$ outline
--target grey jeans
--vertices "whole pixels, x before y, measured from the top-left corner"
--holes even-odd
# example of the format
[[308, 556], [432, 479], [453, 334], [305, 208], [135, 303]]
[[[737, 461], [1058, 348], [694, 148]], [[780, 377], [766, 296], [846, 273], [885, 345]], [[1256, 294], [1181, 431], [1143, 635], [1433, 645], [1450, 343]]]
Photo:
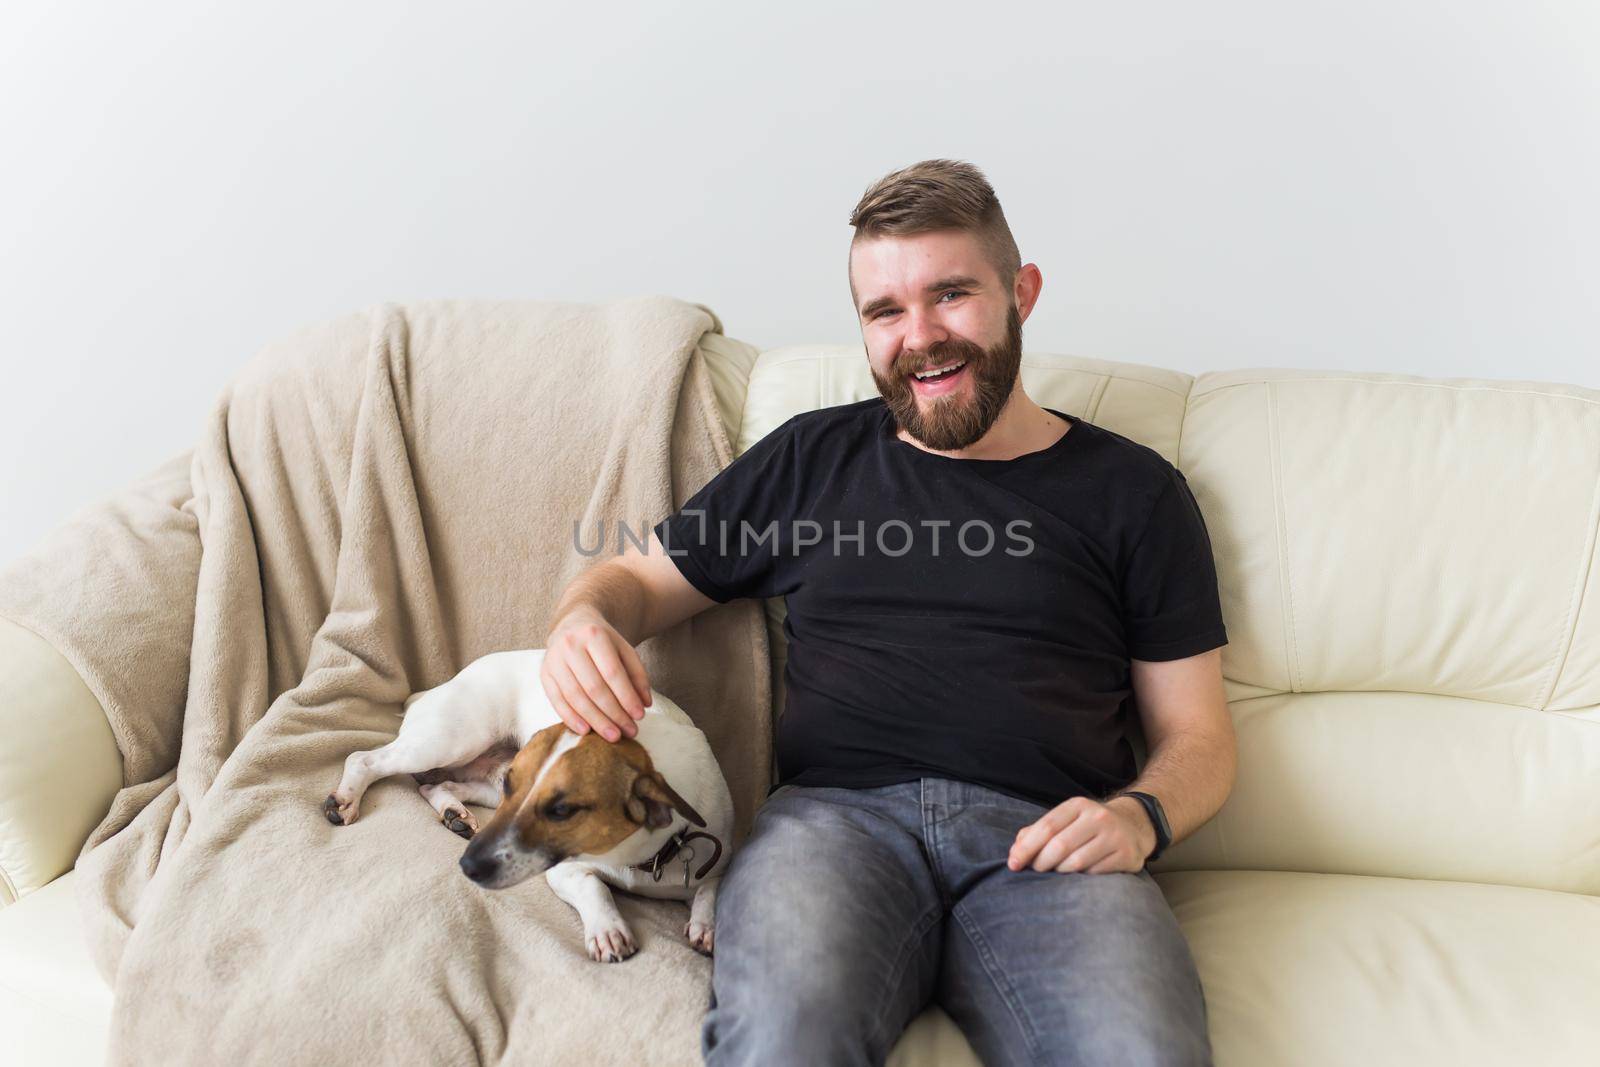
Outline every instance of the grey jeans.
[[881, 1065], [909, 1022], [934, 998], [960, 1027], [987, 1067], [1014, 1065], [1210, 1065], [1204, 993], [1186, 939], [1149, 871], [1097, 874], [1007, 869], [1006, 861], [1015, 833], [1049, 809], [973, 783], [928, 777], [870, 789], [785, 785], [766, 799], [745, 842], [732, 858], [718, 894], [712, 993], [700, 1040], [707, 1065]]

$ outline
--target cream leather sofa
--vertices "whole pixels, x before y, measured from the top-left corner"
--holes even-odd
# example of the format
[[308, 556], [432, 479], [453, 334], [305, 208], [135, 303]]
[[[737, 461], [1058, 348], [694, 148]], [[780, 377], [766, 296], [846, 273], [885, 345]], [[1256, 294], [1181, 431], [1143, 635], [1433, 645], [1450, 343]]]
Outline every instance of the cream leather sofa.
[[[1021, 371], [1031, 397], [1149, 445], [1183, 469], [1209, 523], [1230, 639], [1223, 660], [1241, 754], [1238, 781], [1221, 813], [1152, 866], [1191, 943], [1203, 980], [1218, 1065], [1600, 1064], [1600, 414], [1600, 391], [1546, 383], [1424, 379], [1381, 373], [1239, 370], [1193, 376], [1156, 367], [1031, 353]], [[0, 619], [0, 902], [0, 1063], [98, 1063], [112, 1000], [81, 945], [71, 893], [75, 855], [121, 783], [120, 758], [95, 698], [63, 659], [31, 633]], [[787, 347], [770, 351], [711, 335], [702, 343], [737, 453], [796, 412], [876, 396], [860, 345]], [[977, 1061], [949, 1018], [932, 1006], [908, 1030], [891, 1063], [969, 1067]], [[769, 604], [778, 679], [782, 670], [781, 601]]]

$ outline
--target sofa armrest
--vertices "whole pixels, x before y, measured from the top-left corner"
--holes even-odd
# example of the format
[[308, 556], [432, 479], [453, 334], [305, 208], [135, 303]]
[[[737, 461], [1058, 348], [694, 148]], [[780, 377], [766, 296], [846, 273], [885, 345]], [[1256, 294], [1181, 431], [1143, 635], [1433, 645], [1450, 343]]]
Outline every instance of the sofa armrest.
[[105, 815], [123, 782], [122, 758], [105, 715], [97, 699], [70, 664], [45, 639], [7, 618], [0, 617], [0, 908], [71, 869], [85, 841]]
[[22, 556], [0, 567], [0, 907], [72, 869], [124, 787], [156, 780], [176, 765], [182, 729], [201, 546], [191, 487], [192, 452], [183, 452], [113, 492], [78, 509]]

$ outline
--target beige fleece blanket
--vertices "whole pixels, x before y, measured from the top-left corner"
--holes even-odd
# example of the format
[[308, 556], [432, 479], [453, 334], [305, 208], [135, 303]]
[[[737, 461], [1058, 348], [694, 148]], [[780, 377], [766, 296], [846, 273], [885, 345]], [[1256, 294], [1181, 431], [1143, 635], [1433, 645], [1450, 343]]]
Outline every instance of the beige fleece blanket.
[[[581, 554], [603, 522], [613, 552], [619, 520], [643, 534], [732, 458], [696, 340], [722, 325], [705, 306], [653, 295], [604, 303], [442, 301], [378, 307], [303, 331], [257, 354], [218, 399], [193, 451], [83, 514], [0, 577], [0, 611], [48, 637], [79, 670], [101, 701], [125, 758], [125, 787], [78, 857], [81, 914], [97, 965], [115, 990], [111, 1064], [261, 1064], [696, 1063], [712, 965], [682, 940], [687, 905], [617, 894], [642, 950], [623, 964], [595, 964], [583, 953], [579, 918], [540, 878], [499, 893], [470, 884], [456, 865], [465, 843], [442, 825], [407, 775], [374, 785], [354, 826], [332, 827], [319, 810], [350, 752], [384, 744], [398, 732], [400, 702], [491, 650], [543, 647], [556, 600], [570, 578], [604, 557]], [[707, 734], [733, 790], [739, 843], [769, 782], [770, 700], [766, 634], [758, 601], [717, 607], [640, 646], [653, 685], [685, 708]]]

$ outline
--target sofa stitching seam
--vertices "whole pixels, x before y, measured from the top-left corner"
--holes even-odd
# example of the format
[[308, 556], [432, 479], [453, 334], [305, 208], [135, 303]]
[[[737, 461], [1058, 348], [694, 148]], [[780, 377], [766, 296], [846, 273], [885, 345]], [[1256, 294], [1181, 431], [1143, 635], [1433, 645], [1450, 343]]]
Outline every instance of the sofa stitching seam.
[[1600, 478], [1597, 477], [1595, 490], [1591, 496], [1589, 529], [1581, 559], [1579, 571], [1573, 595], [1569, 600], [1567, 615], [1562, 622], [1563, 637], [1544, 672], [1550, 675], [1548, 683], [1541, 686], [1542, 695], [1537, 695], [1537, 708], [1545, 710], [1553, 698], [1573, 645], [1595, 552], [1596, 537], [1600, 534]]
[[[1488, 385], [1458, 385], [1437, 381], [1402, 381], [1366, 378], [1359, 375], [1343, 376], [1294, 377], [1280, 378], [1260, 378], [1225, 385], [1209, 386], [1200, 395], [1204, 397], [1232, 389], [1261, 385], [1310, 382], [1334, 382], [1378, 386], [1405, 386], [1421, 388], [1451, 389], [1458, 391], [1484, 391], [1525, 396], [1536, 396], [1567, 400], [1600, 407], [1600, 397], [1593, 398], [1564, 393], [1533, 389], [1511, 389]], [[1221, 375], [1228, 372], [1210, 372]]]
[[1272, 488], [1279, 561], [1283, 576], [1281, 594], [1283, 598], [1285, 653], [1288, 661], [1286, 665], [1292, 692], [1300, 692], [1303, 685], [1296, 641], [1292, 571], [1287, 542], [1287, 519], [1284, 499], [1280, 447], [1278, 438], [1276, 393], [1272, 382], [1266, 382], [1266, 397], [1268, 448], [1271, 466]]

